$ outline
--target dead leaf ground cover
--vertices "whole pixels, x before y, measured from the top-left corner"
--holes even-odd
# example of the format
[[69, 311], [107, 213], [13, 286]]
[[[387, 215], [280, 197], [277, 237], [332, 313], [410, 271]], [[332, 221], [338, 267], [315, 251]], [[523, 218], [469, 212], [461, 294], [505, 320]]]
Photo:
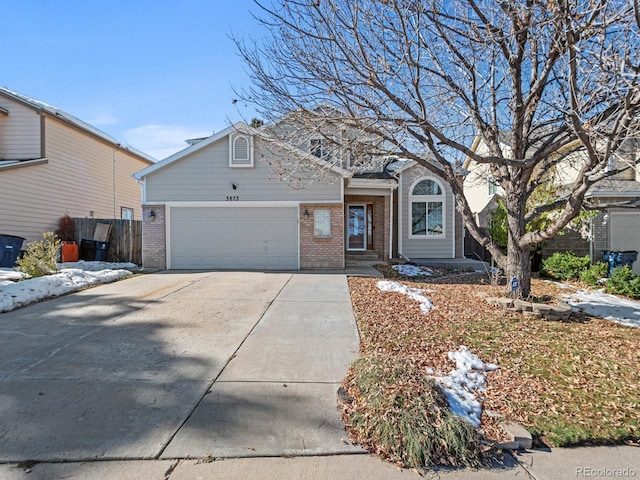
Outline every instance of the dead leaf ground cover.
[[[504, 287], [489, 285], [484, 276], [441, 277], [417, 281], [401, 280], [408, 286], [424, 289], [437, 308], [424, 315], [416, 302], [401, 294], [379, 291], [376, 278], [349, 278], [353, 306], [361, 337], [361, 354], [394, 363], [400, 361], [421, 369], [433, 368], [439, 376], [456, 368], [448, 359], [447, 353], [466, 345], [484, 361], [496, 364], [501, 368], [488, 374], [484, 408], [523, 425], [533, 434], [538, 444], [557, 446], [637, 442], [640, 436], [640, 330], [574, 313], [568, 322], [555, 322], [525, 317], [518, 313], [504, 311], [489, 305], [476, 294], [481, 291], [500, 296]], [[345, 380], [344, 387], [355, 400], [343, 408], [347, 426], [353, 412], [368, 409], [359, 401], [353, 370]], [[536, 296], [558, 299], [563, 291], [554, 284], [534, 279], [531, 292]], [[485, 414], [482, 422], [489, 437], [496, 436], [495, 419]], [[352, 432], [355, 441], [367, 443]]]

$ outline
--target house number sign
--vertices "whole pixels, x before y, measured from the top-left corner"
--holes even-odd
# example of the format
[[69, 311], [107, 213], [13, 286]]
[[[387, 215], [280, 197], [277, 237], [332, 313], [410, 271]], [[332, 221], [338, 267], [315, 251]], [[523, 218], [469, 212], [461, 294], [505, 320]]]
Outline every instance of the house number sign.
[[239, 201], [239, 196], [226, 196], [226, 201]]

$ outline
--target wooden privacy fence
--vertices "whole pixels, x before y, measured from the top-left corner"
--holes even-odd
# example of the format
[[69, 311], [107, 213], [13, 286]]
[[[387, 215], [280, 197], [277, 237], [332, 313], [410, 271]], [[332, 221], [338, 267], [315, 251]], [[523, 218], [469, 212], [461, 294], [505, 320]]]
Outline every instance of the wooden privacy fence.
[[76, 241], [80, 247], [82, 239], [93, 239], [94, 232], [97, 224], [99, 223], [111, 225], [111, 231], [109, 239], [110, 244], [107, 252], [106, 261], [111, 262], [130, 262], [138, 265], [142, 265], [142, 220], [108, 219], [80, 218], [74, 218]]

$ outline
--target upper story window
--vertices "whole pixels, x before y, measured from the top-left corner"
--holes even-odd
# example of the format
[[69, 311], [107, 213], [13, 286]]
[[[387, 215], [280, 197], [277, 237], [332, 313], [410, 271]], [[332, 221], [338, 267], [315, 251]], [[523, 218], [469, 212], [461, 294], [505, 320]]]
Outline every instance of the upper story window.
[[309, 143], [309, 147], [310, 153], [318, 158], [325, 159], [329, 159], [329, 154], [327, 146], [325, 140], [322, 138], [312, 138]]
[[253, 140], [251, 136], [239, 133], [230, 135], [230, 152], [229, 167], [254, 167], [253, 152]]
[[417, 237], [426, 238], [443, 237], [445, 234], [444, 211], [445, 202], [444, 191], [440, 183], [433, 179], [426, 178], [417, 181], [411, 188], [409, 194], [410, 216], [410, 228], [409, 237]]

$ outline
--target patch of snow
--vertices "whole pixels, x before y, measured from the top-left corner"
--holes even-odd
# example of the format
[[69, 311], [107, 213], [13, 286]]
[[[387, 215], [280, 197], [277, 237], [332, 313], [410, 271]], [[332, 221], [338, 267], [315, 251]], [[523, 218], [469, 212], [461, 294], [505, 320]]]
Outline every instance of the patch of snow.
[[377, 282], [377, 287], [382, 291], [400, 293], [406, 295], [410, 298], [420, 303], [421, 311], [426, 314], [435, 308], [433, 304], [429, 298], [424, 296], [423, 293], [430, 291], [426, 290], [411, 288], [398, 282], [383, 280]]
[[100, 271], [110, 269], [122, 269], [138, 271], [140, 269], [136, 264], [127, 262], [125, 263], [115, 263], [99, 261], [86, 261], [80, 260], [76, 262], [57, 263], [60, 269], [72, 268], [87, 271]]
[[[64, 267], [58, 273], [41, 277], [24, 279], [25, 275], [19, 272], [2, 270], [0, 278], [5, 278], [0, 284], [0, 312], [6, 312], [42, 300], [66, 294], [95, 285], [112, 282], [133, 275], [129, 270], [115, 267], [122, 264], [113, 264], [101, 262], [76, 262], [80, 268], [66, 268], [67, 264], [59, 264]], [[124, 264], [136, 268], [136, 264]]]
[[391, 267], [399, 273], [410, 277], [419, 276], [433, 276], [433, 270], [427, 267], [406, 264], [404, 265], [395, 265]]
[[442, 377], [432, 376], [432, 369], [427, 369], [428, 376], [433, 379], [440, 386], [448, 400], [451, 412], [473, 424], [477, 428], [481, 425], [482, 405], [476, 394], [484, 392], [486, 383], [485, 372], [495, 370], [500, 367], [492, 364], [486, 364], [465, 346], [461, 346], [457, 351], [448, 353], [449, 359], [456, 362], [456, 369], [451, 371], [447, 376]]
[[563, 295], [563, 299], [574, 308], [581, 310], [589, 315], [618, 323], [632, 327], [640, 328], [640, 302], [624, 299], [611, 294], [607, 294], [602, 290], [581, 290], [568, 294]]
[[6, 284], [12, 283], [20, 280], [27, 277], [27, 275], [21, 272], [8, 268], [2, 267], [0, 270], [0, 282], [7, 282]]

